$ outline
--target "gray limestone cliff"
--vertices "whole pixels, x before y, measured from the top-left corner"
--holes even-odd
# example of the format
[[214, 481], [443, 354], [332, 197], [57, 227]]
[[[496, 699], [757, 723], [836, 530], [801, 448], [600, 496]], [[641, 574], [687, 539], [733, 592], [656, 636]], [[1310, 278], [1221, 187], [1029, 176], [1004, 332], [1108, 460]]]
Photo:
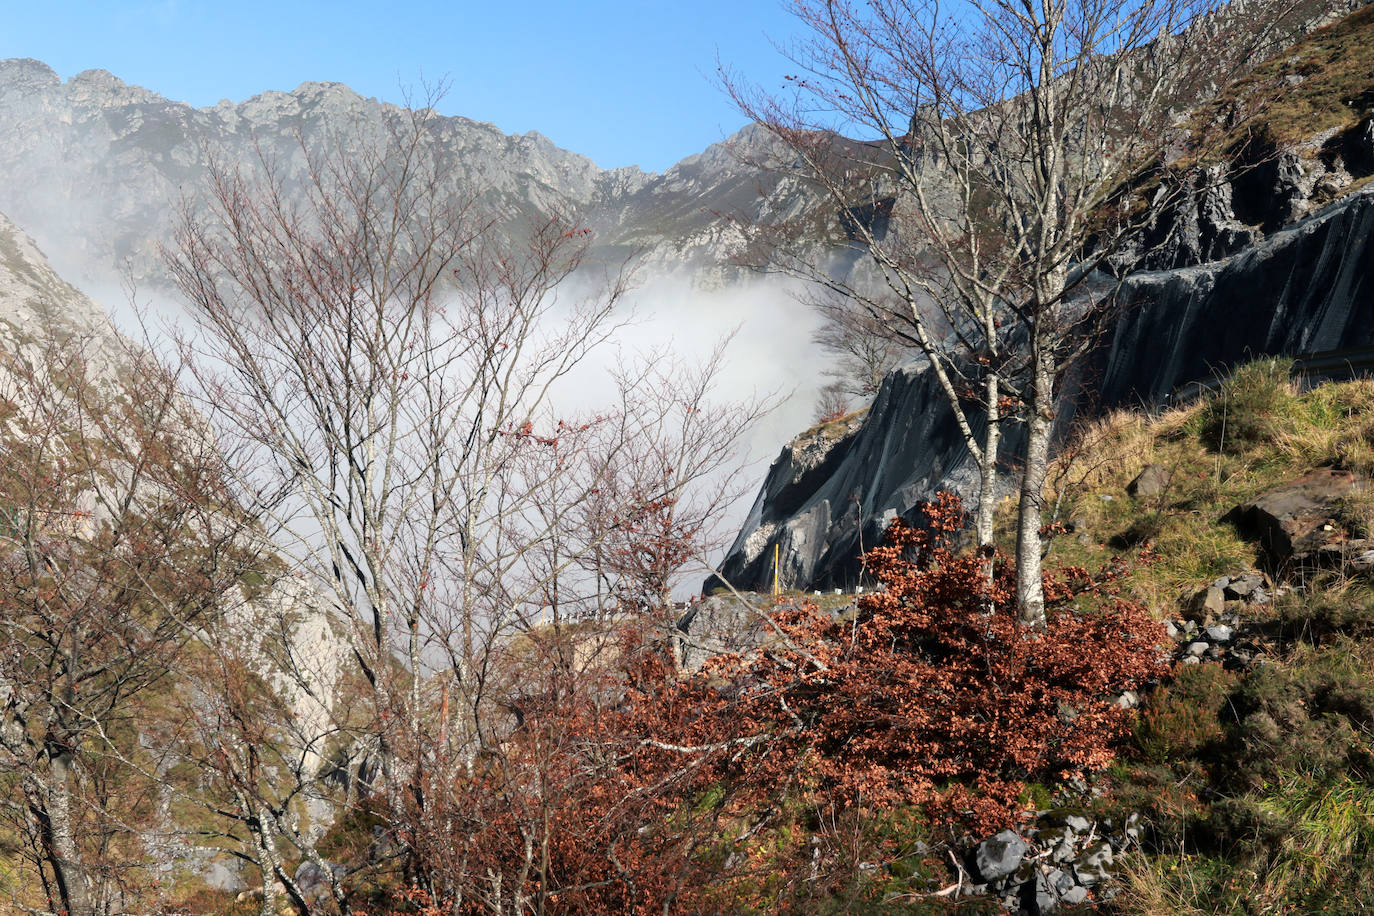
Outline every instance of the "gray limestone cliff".
[[[1374, 189], [1345, 198], [1227, 258], [1198, 266], [1134, 274], [1125, 280], [1120, 313], [1112, 329], [1067, 382], [1062, 414], [1127, 406], [1163, 407], [1178, 388], [1262, 355], [1301, 355], [1374, 345]], [[942, 488], [967, 493], [976, 480], [975, 469], [932, 376], [916, 361], [889, 374], [862, 422], [832, 440], [798, 485], [797, 454], [806, 437], [785, 447], [768, 474], [747, 521], [721, 567], [721, 573], [738, 588], [764, 588], [771, 584], [773, 545], [780, 545], [780, 573], [785, 587], [805, 588], [856, 583], [860, 548], [873, 545], [894, 515], [911, 516], [916, 506]]]
[[39, 325], [52, 322], [69, 331], [103, 332], [108, 330], [103, 309], [62, 278], [52, 269], [34, 241], [2, 213], [0, 213], [0, 322], [9, 325], [12, 333], [37, 332]]
[[[138, 280], [156, 282], [160, 276], [159, 244], [169, 243], [174, 209], [203, 186], [210, 154], [241, 160], [252, 157], [258, 147], [289, 170], [303, 166], [302, 144], [314, 147], [325, 135], [373, 130], [402, 115], [401, 108], [360, 96], [341, 83], [307, 82], [289, 92], [268, 91], [237, 104], [226, 102], [199, 109], [126, 83], [104, 70], [88, 70], [65, 80], [45, 64], [31, 59], [0, 60], [0, 207], [54, 255], [62, 272], [87, 288], [107, 288], [128, 264]], [[452, 187], [480, 193], [480, 205], [512, 219], [566, 211], [596, 230], [598, 247], [607, 258], [641, 251], [651, 264], [719, 269], [739, 239], [721, 213], [751, 213], [801, 193], [741, 162], [741, 155], [768, 143], [762, 130], [752, 126], [657, 175], [636, 168], [602, 169], [586, 157], [561, 149], [539, 133], [506, 136], [496, 126], [460, 117], [434, 117], [426, 127]]]

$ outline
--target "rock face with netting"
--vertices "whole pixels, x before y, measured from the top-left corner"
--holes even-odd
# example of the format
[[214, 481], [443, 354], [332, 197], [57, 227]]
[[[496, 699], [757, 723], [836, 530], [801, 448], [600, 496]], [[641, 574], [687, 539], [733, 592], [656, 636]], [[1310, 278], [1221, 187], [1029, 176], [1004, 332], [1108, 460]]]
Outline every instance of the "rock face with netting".
[[[1117, 323], [1066, 381], [1060, 421], [1117, 407], [1167, 406], [1182, 387], [1264, 355], [1300, 356], [1374, 347], [1374, 280], [1367, 265], [1374, 262], [1374, 191], [1350, 196], [1224, 260], [1174, 270], [1138, 273], [1125, 281]], [[771, 579], [772, 546], [779, 543], [789, 586], [799, 588], [854, 583], [861, 546], [873, 546], [893, 516], [912, 517], [915, 507], [942, 489], [966, 493], [977, 483], [976, 470], [932, 373], [919, 360], [889, 373], [863, 420], [832, 447], [821, 464], [807, 476], [808, 493], [796, 492], [793, 454], [785, 450], [770, 470], [751, 513], [722, 566], [723, 573], [739, 588], [767, 588]], [[1005, 454], [1014, 454], [1018, 435], [1013, 428], [1005, 441]], [[1156, 492], [1163, 481], [1141, 481]]]

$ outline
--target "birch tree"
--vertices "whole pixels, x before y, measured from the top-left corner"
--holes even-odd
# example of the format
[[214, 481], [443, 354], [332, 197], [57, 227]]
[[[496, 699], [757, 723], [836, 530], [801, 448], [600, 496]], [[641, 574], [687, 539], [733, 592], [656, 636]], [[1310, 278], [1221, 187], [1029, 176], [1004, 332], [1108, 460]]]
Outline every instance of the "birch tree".
[[1130, 191], [1165, 176], [1189, 136], [1180, 121], [1224, 73], [1232, 77], [1268, 48], [1291, 7], [1281, 2], [1220, 3], [1215, 0], [975, 0], [945, 4], [923, 0], [797, 0], [793, 8], [810, 34], [791, 51], [799, 69], [790, 94], [764, 95], [725, 80], [744, 111], [769, 129], [786, 155], [776, 161], [814, 190], [840, 216], [845, 246], [865, 257], [880, 280], [876, 287], [853, 283], [784, 227], [765, 228], [761, 238], [771, 262], [848, 295], [865, 315], [894, 324], [926, 355], [982, 476], [975, 526], [980, 545], [990, 544], [1002, 426], [1009, 418], [1024, 423], [1017, 531], [1018, 603], [1024, 623], [1043, 626], [1041, 503], [1061, 373], [1083, 349], [1112, 302], [1112, 288], [1089, 284], [1150, 216]]

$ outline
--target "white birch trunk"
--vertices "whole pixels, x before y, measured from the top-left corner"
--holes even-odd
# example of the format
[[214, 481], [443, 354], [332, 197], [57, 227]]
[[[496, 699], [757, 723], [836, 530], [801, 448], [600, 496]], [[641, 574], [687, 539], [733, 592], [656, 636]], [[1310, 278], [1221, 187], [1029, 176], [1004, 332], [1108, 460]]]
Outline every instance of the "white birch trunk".
[[1054, 359], [1043, 345], [1037, 345], [1031, 357], [1031, 396], [1027, 419], [1027, 439], [1020, 491], [1016, 560], [1017, 564], [1017, 602], [1018, 618], [1022, 625], [1042, 630], [1047, 626], [1041, 564], [1043, 541], [1040, 533], [1043, 517], [1043, 489], [1047, 473], [1054, 410]]

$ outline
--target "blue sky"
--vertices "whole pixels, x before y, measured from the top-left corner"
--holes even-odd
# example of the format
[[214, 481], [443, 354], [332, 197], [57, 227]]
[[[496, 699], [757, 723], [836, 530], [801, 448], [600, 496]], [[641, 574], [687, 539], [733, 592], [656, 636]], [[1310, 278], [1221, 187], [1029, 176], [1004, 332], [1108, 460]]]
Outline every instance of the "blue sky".
[[66, 78], [86, 69], [105, 68], [126, 81], [202, 107], [226, 98], [236, 102], [268, 89], [289, 90], [307, 80], [341, 81], [365, 95], [399, 102], [402, 86], [445, 76], [452, 82], [440, 110], [494, 123], [510, 133], [538, 130], [563, 147], [591, 157], [604, 168], [635, 164], [657, 172], [733, 132], [745, 122], [711, 81], [717, 58], [769, 89], [779, 88], [788, 66], [769, 40], [786, 43], [797, 31], [783, 0], [578, 0], [501, 0], [379, 3], [164, 0], [142, 3], [1, 1], [0, 57], [36, 57]]

